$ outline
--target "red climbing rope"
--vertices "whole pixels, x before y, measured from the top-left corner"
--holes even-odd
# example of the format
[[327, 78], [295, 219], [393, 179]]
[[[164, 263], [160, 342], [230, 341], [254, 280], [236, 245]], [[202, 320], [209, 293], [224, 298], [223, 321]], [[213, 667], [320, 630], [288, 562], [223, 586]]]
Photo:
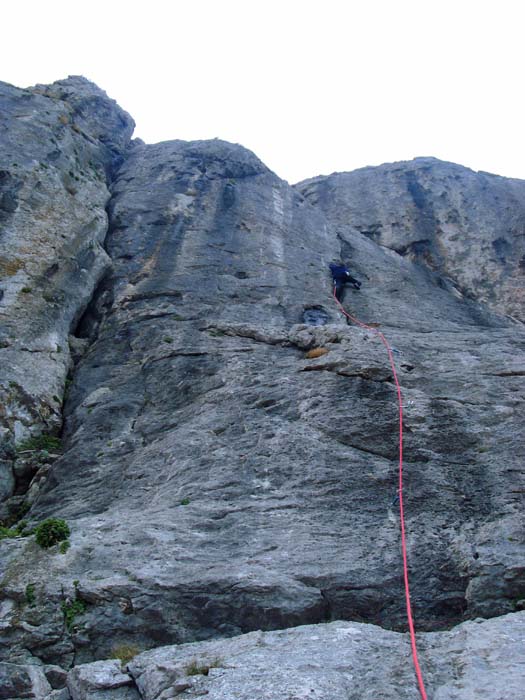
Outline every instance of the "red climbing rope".
[[422, 700], [428, 700], [418, 659], [416, 644], [416, 638], [412, 613], [409, 587], [407, 555], [403, 497], [403, 411], [401, 390], [396, 371], [392, 350], [384, 334], [371, 325], [367, 325], [351, 315], [346, 311], [336, 295], [335, 285], [333, 296], [342, 313], [348, 318], [361, 327], [374, 332], [380, 339], [387, 351], [394, 378], [397, 394], [399, 410], [399, 476], [398, 487], [400, 515], [401, 539], [406, 607], [408, 624], [410, 633], [413, 663]]

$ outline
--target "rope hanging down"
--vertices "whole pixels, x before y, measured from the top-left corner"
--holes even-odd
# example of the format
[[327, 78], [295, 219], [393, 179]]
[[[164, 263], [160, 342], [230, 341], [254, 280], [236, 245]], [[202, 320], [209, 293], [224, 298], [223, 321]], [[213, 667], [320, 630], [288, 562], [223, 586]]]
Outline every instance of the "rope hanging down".
[[341, 312], [349, 319], [361, 327], [373, 332], [377, 335], [385, 347], [387, 351], [396, 387], [399, 411], [399, 474], [398, 487], [400, 518], [401, 540], [406, 608], [411, 644], [413, 663], [420, 693], [422, 700], [428, 700], [418, 659], [416, 644], [416, 638], [412, 613], [409, 587], [407, 554], [403, 498], [403, 411], [401, 390], [396, 371], [392, 350], [384, 334], [375, 328], [360, 321], [348, 313], [336, 296], [336, 290], [334, 285], [333, 297]]

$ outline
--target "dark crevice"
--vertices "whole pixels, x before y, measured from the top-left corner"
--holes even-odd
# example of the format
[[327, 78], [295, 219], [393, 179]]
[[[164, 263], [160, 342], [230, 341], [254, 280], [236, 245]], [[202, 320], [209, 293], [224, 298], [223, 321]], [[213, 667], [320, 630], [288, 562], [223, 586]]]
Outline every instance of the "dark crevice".
[[[109, 282], [113, 268], [110, 266], [95, 287], [84, 311], [80, 316], [74, 328], [70, 331], [73, 336], [88, 340], [90, 346], [96, 342], [101, 321], [113, 304], [113, 296]], [[105, 208], [107, 219], [107, 228], [102, 247], [111, 260], [111, 255], [108, 249], [107, 243], [109, 235], [118, 228], [119, 222], [113, 219], [112, 213], [113, 195], [111, 195], [106, 204]], [[125, 157], [121, 157], [118, 167], [111, 168], [111, 172], [107, 172], [107, 179], [106, 184], [110, 192], [118, 177], [119, 168], [125, 161]]]
[[315, 371], [325, 371], [334, 373], [340, 376], [352, 378], [360, 378], [365, 381], [369, 381], [377, 383], [382, 383], [393, 384], [393, 377], [389, 375], [387, 376], [382, 376], [382, 369], [372, 368], [368, 370], [358, 370], [354, 371], [341, 369], [338, 369], [339, 362], [329, 363], [306, 366], [299, 370], [300, 372]]
[[306, 306], [302, 315], [302, 322], [310, 326], [321, 326], [326, 325], [332, 322], [332, 315], [321, 305]]
[[331, 622], [333, 619], [331, 602], [329, 598], [326, 594], [324, 590], [321, 589], [320, 592], [321, 597], [325, 603], [324, 622]]
[[[73, 319], [69, 334], [71, 338], [70, 343], [70, 350], [72, 361], [70, 368], [66, 377], [63, 395], [58, 397], [61, 401], [61, 427], [59, 433], [60, 439], [64, 438], [64, 411], [70, 386], [74, 380], [76, 366], [82, 357], [97, 340], [99, 328], [103, 317], [111, 307], [113, 299], [110, 291], [109, 280], [112, 268], [108, 268], [94, 287], [92, 293], [83, 310], [79, 309], [77, 317]], [[35, 477], [40, 478], [39, 487], [41, 492], [45, 483], [52, 475], [52, 459], [50, 463], [44, 462], [43, 469], [36, 469], [29, 479], [25, 477], [17, 481], [15, 495], [16, 503], [27, 494]], [[108, 215], [108, 223], [104, 243], [111, 229], [111, 223], [109, 211], [111, 198], [106, 205], [106, 211]], [[108, 179], [107, 186], [111, 187], [112, 181]], [[9, 508], [10, 501], [6, 504]], [[108, 173], [108, 178], [112, 176]], [[116, 171], [112, 170], [113, 175]]]
[[246, 328], [223, 327], [210, 324], [200, 330], [208, 333], [213, 336], [219, 336], [238, 337], [250, 340], [254, 342], [274, 346], [290, 347], [294, 344], [286, 338], [283, 330], [283, 336], [277, 337], [271, 337], [256, 329]]

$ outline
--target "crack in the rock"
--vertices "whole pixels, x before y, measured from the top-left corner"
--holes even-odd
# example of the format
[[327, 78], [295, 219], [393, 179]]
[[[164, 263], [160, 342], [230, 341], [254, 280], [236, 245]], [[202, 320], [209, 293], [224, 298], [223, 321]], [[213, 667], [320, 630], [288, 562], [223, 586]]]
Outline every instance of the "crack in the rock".
[[212, 354], [207, 351], [184, 351], [174, 351], [160, 357], [148, 358], [141, 364], [141, 369], [144, 369], [157, 362], [171, 358], [176, 357], [197, 357], [204, 356]]
[[297, 371], [299, 372], [314, 371], [325, 371], [334, 373], [340, 376], [343, 376], [351, 378], [360, 378], [366, 381], [370, 381], [378, 383], [392, 383], [393, 381], [392, 375], [384, 378], [376, 378], [366, 371], [355, 371], [339, 369], [333, 364], [324, 364], [322, 365], [306, 366]]
[[[360, 447], [345, 439], [340, 437], [338, 433], [333, 433], [321, 427], [317, 426], [317, 430], [327, 437], [334, 440], [338, 443], [347, 447], [363, 453], [372, 455], [386, 460], [390, 462], [396, 462], [398, 457], [392, 457], [373, 450], [362, 447]], [[405, 458], [405, 462], [409, 463], [412, 461], [416, 462], [418, 460], [409, 460]]]
[[124, 299], [120, 303], [121, 306], [140, 301], [147, 301], [165, 297], [178, 299], [182, 299], [183, 293], [177, 290], [168, 290], [163, 292], [148, 292], [131, 296]]
[[287, 335], [273, 337], [266, 335], [255, 329], [225, 327], [209, 325], [198, 330], [205, 332], [211, 335], [219, 336], [238, 337], [249, 339], [255, 342], [275, 346], [290, 347], [294, 345], [288, 338]]

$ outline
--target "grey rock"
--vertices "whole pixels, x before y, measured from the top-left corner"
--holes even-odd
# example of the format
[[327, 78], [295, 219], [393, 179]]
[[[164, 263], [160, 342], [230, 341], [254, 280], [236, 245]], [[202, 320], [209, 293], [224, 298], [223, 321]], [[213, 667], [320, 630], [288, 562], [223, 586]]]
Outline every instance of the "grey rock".
[[[76, 643], [79, 661], [109, 654], [113, 640], [134, 640], [142, 647], [341, 618], [358, 619], [402, 630], [405, 617], [398, 555], [397, 452], [395, 395], [387, 353], [371, 331], [344, 324], [331, 301], [327, 262], [343, 255], [347, 245], [318, 213], [244, 149], [216, 141], [197, 143], [172, 142], [135, 148], [117, 175], [110, 207], [112, 226], [106, 245], [115, 263], [93, 303], [92, 344], [78, 365], [65, 412], [66, 455], [57, 461], [33, 512], [35, 518], [59, 512], [72, 523], [72, 547], [67, 556], [67, 582], [60, 559], [50, 560], [48, 572], [51, 591], [78, 579], [88, 606]], [[517, 480], [520, 468], [522, 326], [438, 284], [438, 275], [354, 232], [352, 240], [358, 277], [372, 268], [377, 278], [347, 300], [359, 318], [377, 320], [397, 350], [405, 408], [406, 491], [412, 585], [419, 626], [429, 630], [461, 621], [463, 617], [511, 612], [522, 588], [522, 531]], [[305, 325], [305, 311], [321, 306], [327, 316], [325, 325]], [[226, 208], [222, 191], [234, 180], [236, 200]], [[306, 350], [321, 346], [330, 352], [315, 359], [305, 358]], [[389, 290], [398, 288], [395, 305]], [[23, 582], [13, 575], [14, 589]]]
[[61, 689], [53, 690], [50, 694], [46, 696], [45, 700], [72, 700], [69, 692], [67, 688], [63, 688]]
[[14, 492], [15, 482], [13, 468], [13, 462], [15, 455], [13, 442], [9, 440], [4, 440], [0, 442], [0, 504]]
[[43, 700], [51, 690], [51, 687], [46, 679], [42, 668], [38, 665], [22, 664], [13, 664], [0, 662], [0, 700], [16, 700], [24, 698], [39, 700]]
[[[237, 638], [161, 648], [139, 655], [128, 666], [144, 700], [158, 700], [165, 697], [199, 697], [204, 695], [210, 700], [276, 700], [309, 697], [324, 700], [354, 698], [415, 698], [418, 693], [407, 635], [380, 629], [371, 625], [338, 621], [323, 625], [314, 625], [273, 632], [253, 632]], [[493, 620], [463, 623], [450, 632], [423, 633], [418, 636], [419, 656], [428, 697], [437, 700], [472, 700], [486, 698], [520, 700], [523, 688], [522, 648], [525, 637], [525, 612]]]
[[44, 667], [45, 675], [50, 684], [52, 688], [57, 689], [63, 689], [66, 685], [67, 673], [64, 669], [59, 666], [53, 665], [48, 665]]
[[[437, 273], [440, 284], [460, 295], [476, 299], [497, 310], [524, 320], [525, 288], [523, 281], [525, 258], [523, 243], [523, 224], [525, 220], [525, 182], [480, 172], [432, 158], [417, 158], [411, 161], [364, 168], [348, 173], [336, 173], [328, 177], [318, 177], [299, 183], [296, 187], [307, 200], [325, 213], [329, 221], [350, 244], [363, 236]], [[377, 283], [376, 272], [370, 269], [370, 282]]]
[[[76, 78], [26, 91], [2, 86], [2, 118], [14, 124], [2, 148], [13, 157], [0, 180], [2, 241], [8, 275], [0, 305], [7, 322], [2, 326], [0, 384], [4, 391], [0, 419], [7, 442], [0, 457], [17, 477], [5, 512], [27, 500], [31, 525], [48, 516], [66, 517], [71, 529], [69, 550], [41, 550], [32, 539], [10, 538], [0, 542], [0, 659], [33, 658], [64, 668], [110, 656], [115, 646], [156, 647], [342, 619], [369, 622], [376, 638], [406, 629], [399, 543], [396, 392], [388, 357], [375, 330], [346, 323], [332, 299], [328, 262], [341, 257], [363, 283], [361, 291], [348, 289], [344, 304], [359, 319], [378, 324], [394, 347], [404, 406], [405, 502], [412, 597], [418, 630], [440, 630], [477, 616], [493, 617], [516, 611], [525, 596], [523, 498], [524, 325], [518, 319], [522, 297], [517, 231], [524, 184], [433, 161], [402, 164], [318, 179], [291, 189], [246, 149], [217, 140], [204, 142], [129, 143], [131, 121], [93, 86]], [[12, 445], [26, 435], [56, 429], [63, 423], [64, 454], [37, 470], [13, 458]], [[158, 694], [200, 692], [199, 680], [175, 679]], [[348, 693], [333, 669], [318, 681], [324, 693]], [[16, 253], [19, 244], [31, 249], [42, 240], [42, 254]], [[73, 621], [63, 615], [74, 601], [79, 603]], [[27, 585], [35, 585], [35, 604], [27, 604]], [[89, 676], [76, 693], [92, 693]], [[122, 685], [113, 693], [134, 693], [133, 686]], [[63, 403], [65, 375], [73, 379]], [[84, 681], [72, 671], [71, 684]], [[252, 687], [244, 670], [243, 688]], [[285, 683], [277, 672], [274, 688]]]
[[82, 76], [70, 76], [66, 79], [57, 81], [50, 85], [38, 85], [29, 90], [34, 94], [41, 94], [56, 102], [63, 102], [67, 107], [68, 123], [72, 124], [74, 130], [95, 145], [103, 158], [107, 168], [114, 168], [122, 162], [123, 154], [127, 149], [135, 126], [134, 120], [118, 106], [116, 102], [108, 97], [106, 93], [91, 82]]
[[0, 461], [0, 500], [4, 500], [13, 494], [15, 482], [12, 465], [8, 462], [4, 461]]
[[[108, 268], [110, 261], [102, 246], [107, 230], [106, 204], [108, 199], [107, 173], [121, 161], [133, 128], [133, 121], [98, 88], [84, 78], [72, 78], [50, 85], [23, 90], [0, 83], [0, 108], [2, 128], [0, 143], [0, 266], [1, 287], [0, 312], [2, 321], [0, 351], [0, 441], [20, 440], [43, 431], [57, 432], [61, 425], [61, 405], [66, 374], [70, 365], [67, 337], [83, 312], [100, 278]], [[16, 483], [2, 462], [1, 494], [4, 498], [13, 492]]]
[[90, 664], [77, 666], [68, 673], [67, 686], [72, 700], [104, 700], [108, 699], [119, 700], [140, 700], [140, 697], [134, 685], [133, 679], [126, 673], [122, 673], [120, 662], [116, 660], [109, 660], [105, 661], [98, 661]]

